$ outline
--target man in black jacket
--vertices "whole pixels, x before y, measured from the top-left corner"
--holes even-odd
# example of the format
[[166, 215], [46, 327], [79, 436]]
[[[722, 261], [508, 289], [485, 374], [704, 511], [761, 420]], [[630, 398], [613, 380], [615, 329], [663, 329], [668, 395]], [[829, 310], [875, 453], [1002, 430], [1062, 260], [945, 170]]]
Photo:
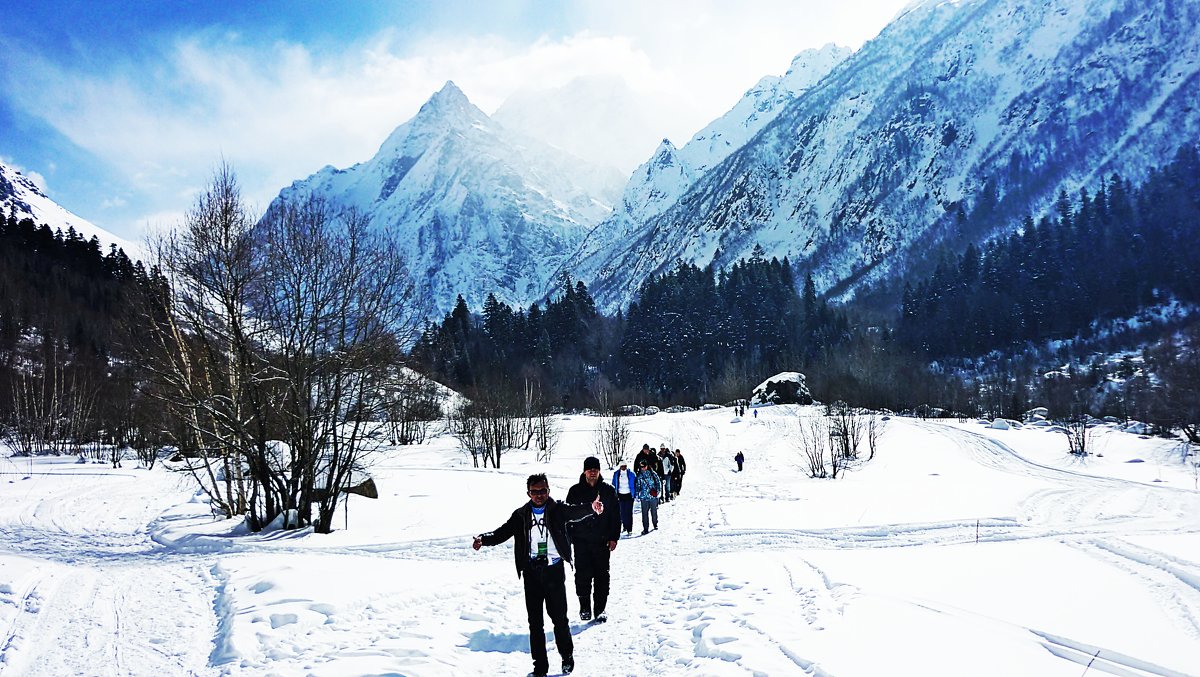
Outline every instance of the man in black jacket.
[[[568, 524], [568, 532], [575, 552], [575, 588], [580, 601], [580, 619], [586, 621], [594, 616], [597, 623], [607, 622], [606, 607], [610, 586], [610, 553], [616, 549], [621, 529], [618, 500], [614, 488], [600, 478], [600, 461], [595, 457], [588, 457], [584, 462], [584, 470], [579, 483], [573, 486], [568, 492], [566, 502], [574, 504], [585, 503], [599, 496], [605, 508], [603, 514], [595, 515]], [[594, 606], [592, 601], [594, 580]]]
[[568, 622], [564, 568], [563, 561], [571, 562], [571, 548], [566, 532], [566, 522], [582, 519], [592, 514], [603, 514], [605, 506], [598, 496], [588, 504], [572, 505], [551, 499], [546, 474], [534, 474], [527, 479], [527, 490], [530, 500], [512, 513], [508, 520], [497, 529], [474, 537], [472, 547], [476, 550], [485, 545], [493, 546], [515, 538], [514, 552], [518, 577], [523, 578], [526, 605], [530, 630], [530, 649], [534, 664], [533, 677], [544, 677], [549, 669], [544, 634], [543, 604], [551, 617], [557, 649], [563, 661], [563, 672], [569, 674], [574, 670], [573, 643]]

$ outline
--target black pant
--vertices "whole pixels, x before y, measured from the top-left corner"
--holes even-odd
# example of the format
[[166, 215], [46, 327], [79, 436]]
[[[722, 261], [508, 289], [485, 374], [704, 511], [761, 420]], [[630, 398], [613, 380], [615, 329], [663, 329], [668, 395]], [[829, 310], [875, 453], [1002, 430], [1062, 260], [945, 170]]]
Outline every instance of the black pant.
[[[580, 599], [581, 608], [590, 609], [597, 615], [605, 611], [610, 587], [610, 552], [605, 541], [598, 542], [587, 541], [574, 543], [575, 585], [577, 594]], [[594, 603], [592, 603], [592, 585], [594, 579]]]
[[632, 494], [619, 494], [620, 514], [623, 529], [627, 532], [631, 532], [633, 527], [633, 519], [634, 497]]
[[573, 642], [567, 617], [567, 605], [565, 583], [564, 565], [561, 561], [553, 565], [533, 563], [525, 570], [523, 578], [530, 633], [530, 650], [533, 660], [535, 673], [547, 673], [549, 669], [544, 631], [543, 603], [552, 621], [557, 648], [561, 657], [565, 659], [573, 655]]

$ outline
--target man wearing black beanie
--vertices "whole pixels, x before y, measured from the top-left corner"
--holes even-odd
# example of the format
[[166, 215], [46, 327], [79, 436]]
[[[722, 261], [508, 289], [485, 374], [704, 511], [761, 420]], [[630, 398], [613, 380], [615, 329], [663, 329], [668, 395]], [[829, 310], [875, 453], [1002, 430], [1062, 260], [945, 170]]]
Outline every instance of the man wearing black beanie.
[[593, 515], [569, 524], [568, 531], [575, 553], [575, 573], [576, 591], [580, 601], [580, 618], [585, 621], [594, 618], [598, 623], [607, 621], [606, 607], [610, 586], [609, 566], [611, 552], [616, 548], [621, 529], [618, 499], [614, 488], [601, 479], [600, 462], [595, 456], [589, 456], [584, 462], [584, 470], [579, 483], [571, 487], [567, 496], [567, 502], [582, 502], [589, 503], [599, 497], [604, 507], [604, 513]]

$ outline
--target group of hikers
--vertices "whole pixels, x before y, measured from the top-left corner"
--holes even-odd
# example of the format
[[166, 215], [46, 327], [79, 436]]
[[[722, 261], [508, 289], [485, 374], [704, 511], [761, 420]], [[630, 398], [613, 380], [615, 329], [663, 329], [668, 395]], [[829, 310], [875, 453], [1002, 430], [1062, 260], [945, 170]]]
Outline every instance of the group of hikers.
[[544, 631], [543, 605], [551, 618], [556, 646], [562, 659], [562, 672], [569, 675], [574, 669], [573, 641], [567, 616], [564, 562], [575, 564], [575, 590], [580, 601], [580, 620], [605, 623], [610, 584], [610, 557], [622, 535], [632, 536], [634, 499], [641, 502], [643, 536], [658, 527], [658, 504], [678, 497], [686, 467], [682, 452], [662, 445], [657, 452], [646, 443], [634, 460], [635, 473], [624, 460], [619, 461], [611, 485], [601, 479], [601, 462], [595, 457], [586, 457], [579, 482], [571, 487], [564, 502], [550, 498], [547, 475], [538, 473], [526, 478], [529, 501], [514, 511], [498, 529], [475, 536], [471, 547], [494, 546], [513, 538], [517, 575], [523, 580], [533, 666], [531, 677], [546, 677], [549, 667]]

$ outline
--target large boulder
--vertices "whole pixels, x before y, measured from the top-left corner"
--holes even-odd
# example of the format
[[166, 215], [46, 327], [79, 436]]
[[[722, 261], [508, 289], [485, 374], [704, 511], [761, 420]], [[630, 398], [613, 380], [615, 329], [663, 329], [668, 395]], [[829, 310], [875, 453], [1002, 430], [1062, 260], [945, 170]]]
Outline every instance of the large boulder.
[[806, 383], [806, 376], [798, 372], [783, 372], [769, 378], [754, 389], [750, 400], [752, 405], [775, 404], [797, 404], [808, 405], [814, 402]]

